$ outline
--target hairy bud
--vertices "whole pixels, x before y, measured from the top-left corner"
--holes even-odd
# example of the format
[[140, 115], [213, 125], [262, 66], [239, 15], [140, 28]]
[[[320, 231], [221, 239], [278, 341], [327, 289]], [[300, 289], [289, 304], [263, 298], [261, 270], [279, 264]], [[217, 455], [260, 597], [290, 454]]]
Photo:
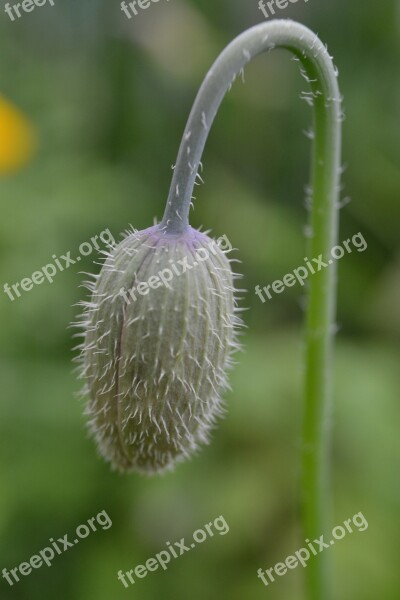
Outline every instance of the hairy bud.
[[167, 469], [193, 453], [199, 445], [208, 441], [210, 431], [223, 410], [220, 395], [228, 386], [226, 372], [232, 362], [231, 355], [237, 347], [237, 327], [242, 324], [237, 312], [230, 261], [225, 255], [231, 248], [224, 237], [215, 242], [205, 234], [188, 227], [183, 234], [168, 235], [157, 225], [146, 230], [129, 232], [126, 238], [107, 254], [100, 274], [94, 277], [94, 282], [86, 282], [92, 294], [79, 324], [84, 326], [84, 340], [81, 346], [81, 375], [86, 381], [85, 391], [89, 397], [87, 411], [90, 418], [90, 428], [97, 442], [101, 454], [117, 469], [153, 473]]

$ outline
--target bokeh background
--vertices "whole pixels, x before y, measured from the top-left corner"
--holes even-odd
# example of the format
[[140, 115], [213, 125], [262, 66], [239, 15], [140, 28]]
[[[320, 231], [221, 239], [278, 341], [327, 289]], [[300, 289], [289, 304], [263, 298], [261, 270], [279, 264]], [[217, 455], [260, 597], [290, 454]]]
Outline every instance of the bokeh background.
[[[308, 182], [310, 142], [303, 133], [311, 125], [311, 109], [298, 97], [306, 85], [290, 55], [280, 51], [259, 58], [246, 68], [244, 86], [239, 79], [223, 103], [209, 139], [203, 161], [205, 184], [197, 189], [192, 225], [210, 227], [216, 236], [226, 234], [237, 249], [247, 293], [245, 349], [232, 376], [233, 391], [226, 396], [229, 411], [209, 447], [171, 474], [154, 479], [116, 475], [96, 455], [95, 447], [86, 434], [82, 403], [73, 395], [80, 389], [71, 365], [73, 343], [68, 325], [78, 310], [73, 305], [84, 298], [80, 272], [98, 270], [95, 253], [12, 302], [3, 291], [3, 284], [17, 282], [68, 251], [76, 257], [79, 245], [108, 227], [115, 237], [130, 224], [141, 230], [162, 216], [176, 153], [192, 102], [205, 73], [222, 48], [242, 30], [264, 19], [255, 0], [162, 0], [130, 21], [124, 16], [117, 1], [57, 0], [11, 22], [4, 12], [0, 5], [0, 93], [20, 114], [3, 105], [1, 141], [0, 296], [1, 343], [0, 460], [0, 569], [15, 567], [47, 545], [48, 539], [74, 533], [77, 526], [105, 508], [114, 523], [108, 531], [99, 530], [56, 559], [51, 568], [42, 567], [11, 587], [1, 577], [0, 596], [4, 600], [157, 598], [302, 600], [303, 569], [294, 570], [266, 589], [256, 575], [258, 567], [269, 568], [303, 545], [298, 523], [299, 446], [300, 442], [304, 291], [297, 285], [263, 305], [254, 293], [255, 285], [266, 285], [301, 264], [305, 255], [305, 187]], [[362, 510], [369, 524], [368, 531], [348, 535], [331, 550], [334, 599], [393, 600], [399, 597], [399, 507], [400, 168], [399, 3], [394, 1], [300, 0], [276, 16], [297, 19], [316, 31], [334, 56], [345, 105], [343, 182], [340, 241], [361, 231], [369, 246], [365, 252], [346, 255], [339, 263], [338, 329], [335, 366], [333, 424], [333, 526]], [[228, 535], [215, 537], [125, 590], [116, 577], [117, 570], [129, 570], [164, 548], [165, 542], [181, 539], [222, 513], [231, 528]]]

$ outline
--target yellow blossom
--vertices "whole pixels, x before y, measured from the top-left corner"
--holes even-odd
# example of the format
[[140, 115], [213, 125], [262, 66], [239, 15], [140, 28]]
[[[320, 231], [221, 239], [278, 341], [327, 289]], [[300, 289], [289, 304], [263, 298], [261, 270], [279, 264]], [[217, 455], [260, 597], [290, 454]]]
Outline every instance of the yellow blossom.
[[0, 175], [8, 175], [24, 167], [31, 158], [34, 153], [37, 144], [36, 137], [36, 133], [32, 125], [22, 112], [0, 94]]

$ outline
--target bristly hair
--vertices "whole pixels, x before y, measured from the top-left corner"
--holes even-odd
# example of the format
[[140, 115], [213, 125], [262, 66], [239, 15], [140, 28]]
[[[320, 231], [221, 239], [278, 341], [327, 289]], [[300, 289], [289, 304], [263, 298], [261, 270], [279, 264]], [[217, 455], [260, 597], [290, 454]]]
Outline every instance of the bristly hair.
[[[120, 244], [108, 252], [104, 252], [101, 273], [82, 283], [90, 293], [89, 301], [79, 303], [84, 309], [75, 325], [80, 329], [83, 342], [77, 346], [80, 377], [86, 381], [82, 394], [88, 398], [86, 412], [89, 418], [89, 430], [96, 441], [101, 455], [119, 471], [137, 471], [149, 474], [169, 470], [178, 462], [190, 456], [203, 444], [208, 443], [210, 434], [218, 419], [225, 412], [221, 396], [229, 387], [227, 373], [233, 365], [233, 353], [239, 349], [238, 336], [243, 323], [239, 315], [238, 298], [242, 290], [235, 289], [234, 281], [242, 276], [232, 272], [231, 265], [236, 260], [226, 257], [232, 248], [224, 250], [206, 234], [189, 227], [182, 235], [167, 236], [158, 224], [143, 231], [128, 230]], [[139, 293], [137, 287], [141, 284], [144, 293]]]

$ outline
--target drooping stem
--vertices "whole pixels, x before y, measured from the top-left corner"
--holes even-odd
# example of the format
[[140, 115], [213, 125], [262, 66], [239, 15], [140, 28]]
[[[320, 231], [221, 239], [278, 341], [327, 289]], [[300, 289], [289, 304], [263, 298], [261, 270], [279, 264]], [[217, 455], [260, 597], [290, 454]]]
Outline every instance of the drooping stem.
[[[312, 199], [308, 248], [308, 257], [329, 257], [331, 248], [337, 243], [338, 202], [340, 169], [341, 125], [341, 101], [337, 81], [337, 74], [326, 48], [314, 33], [300, 24], [286, 20], [277, 20], [258, 25], [244, 32], [230, 43], [218, 58], [208, 73], [199, 91], [188, 120], [181, 144], [162, 223], [166, 234], [180, 234], [188, 225], [188, 218], [194, 184], [197, 176], [204, 147], [215, 116], [225, 94], [236, 77], [251, 59], [262, 52], [281, 47], [291, 51], [300, 62], [310, 87], [307, 98], [314, 108], [314, 135], [312, 157]], [[302, 489], [301, 498], [303, 534], [311, 541], [327, 532], [329, 492], [329, 462], [328, 458], [329, 444], [328, 420], [330, 401], [330, 379], [334, 326], [336, 287], [335, 263], [310, 277], [306, 323], [306, 358], [302, 451]], [[330, 592], [327, 570], [328, 553], [324, 552], [311, 560], [305, 572], [309, 600], [327, 600]]]

